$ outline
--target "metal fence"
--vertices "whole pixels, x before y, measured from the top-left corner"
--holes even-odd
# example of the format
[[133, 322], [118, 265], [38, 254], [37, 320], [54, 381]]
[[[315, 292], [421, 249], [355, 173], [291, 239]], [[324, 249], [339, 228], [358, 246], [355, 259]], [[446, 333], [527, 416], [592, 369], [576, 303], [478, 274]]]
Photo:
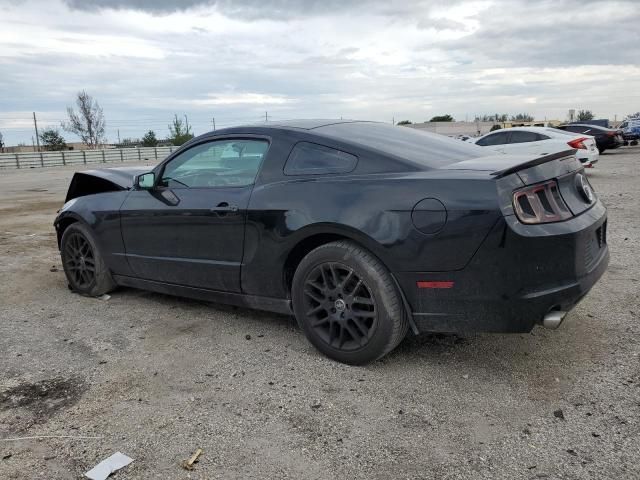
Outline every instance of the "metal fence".
[[102, 163], [125, 162], [141, 162], [146, 161], [159, 162], [179, 147], [171, 146], [165, 147], [120, 148], [114, 149], [92, 150], [42, 152], [0, 153], [0, 169], [30, 168]]

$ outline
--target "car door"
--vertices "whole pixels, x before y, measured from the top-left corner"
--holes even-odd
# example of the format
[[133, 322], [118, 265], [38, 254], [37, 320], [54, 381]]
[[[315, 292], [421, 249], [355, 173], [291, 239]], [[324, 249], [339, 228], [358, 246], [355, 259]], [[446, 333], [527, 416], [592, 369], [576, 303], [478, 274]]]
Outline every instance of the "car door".
[[269, 145], [267, 139], [253, 138], [226, 138], [199, 143], [181, 152], [156, 169], [156, 185], [150, 190], [136, 189], [129, 194], [121, 208], [121, 228], [127, 259], [132, 270], [136, 276], [144, 279], [180, 285], [232, 292], [240, 292], [240, 271], [243, 255], [246, 212], [255, 179]]
[[509, 140], [510, 132], [506, 131], [498, 131], [500, 132], [491, 133], [483, 137], [476, 141], [476, 145], [488, 147], [492, 150], [504, 153], [504, 149]]

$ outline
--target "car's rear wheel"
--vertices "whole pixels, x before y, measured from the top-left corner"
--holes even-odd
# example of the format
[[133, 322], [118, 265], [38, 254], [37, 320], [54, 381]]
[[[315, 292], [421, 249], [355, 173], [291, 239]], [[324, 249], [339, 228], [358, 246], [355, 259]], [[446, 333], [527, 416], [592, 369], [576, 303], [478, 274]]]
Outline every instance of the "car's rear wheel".
[[372, 362], [387, 354], [401, 342], [408, 330], [408, 323], [400, 295], [390, 274], [381, 262], [370, 253], [354, 243], [347, 241], [336, 241], [321, 246], [310, 252], [300, 263], [293, 278], [292, 291], [293, 308], [298, 322], [309, 341], [324, 354], [340, 362], [357, 365]]
[[114, 289], [116, 286], [93, 237], [88, 227], [80, 223], [72, 223], [64, 232], [61, 239], [61, 255], [63, 268], [69, 284], [72, 290], [86, 295], [95, 296], [102, 295]]

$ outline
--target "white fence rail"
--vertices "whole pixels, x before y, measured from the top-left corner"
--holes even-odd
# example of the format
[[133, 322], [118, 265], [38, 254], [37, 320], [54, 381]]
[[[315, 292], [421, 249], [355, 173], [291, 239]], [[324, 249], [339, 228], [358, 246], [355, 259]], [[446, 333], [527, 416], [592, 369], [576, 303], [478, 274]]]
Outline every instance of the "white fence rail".
[[179, 147], [172, 146], [163, 147], [121, 148], [114, 149], [43, 152], [0, 153], [0, 169], [32, 168], [87, 164], [122, 162], [141, 162], [145, 161], [158, 162], [162, 160]]

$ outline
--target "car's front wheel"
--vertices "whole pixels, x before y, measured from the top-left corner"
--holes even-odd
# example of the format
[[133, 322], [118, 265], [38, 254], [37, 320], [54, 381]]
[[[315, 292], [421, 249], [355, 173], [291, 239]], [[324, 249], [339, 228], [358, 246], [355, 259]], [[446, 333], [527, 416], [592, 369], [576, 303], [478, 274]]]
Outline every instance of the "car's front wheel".
[[116, 285], [107, 267], [89, 228], [81, 223], [74, 223], [67, 227], [62, 236], [60, 249], [63, 268], [69, 284], [72, 290], [79, 293], [92, 296], [102, 295], [114, 289]]
[[336, 241], [321, 246], [312, 251], [301, 261], [294, 275], [292, 287], [292, 300], [295, 315], [300, 326], [311, 343], [328, 357], [344, 363], [358, 365], [375, 361], [389, 352], [401, 342], [408, 330], [408, 322], [400, 295], [390, 274], [382, 263], [370, 253], [353, 242], [345, 241]]

